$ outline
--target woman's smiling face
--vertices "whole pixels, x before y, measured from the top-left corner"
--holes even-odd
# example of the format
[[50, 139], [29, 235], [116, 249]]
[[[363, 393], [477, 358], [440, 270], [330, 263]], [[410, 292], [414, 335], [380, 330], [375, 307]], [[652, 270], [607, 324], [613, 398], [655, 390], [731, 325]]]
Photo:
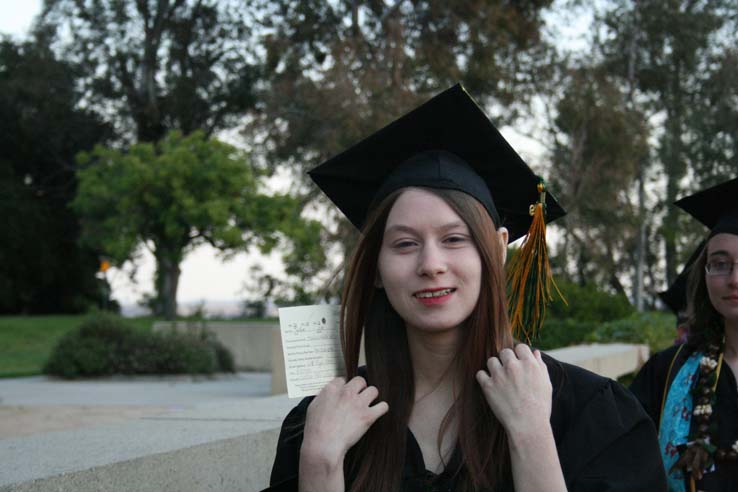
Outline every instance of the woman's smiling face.
[[408, 330], [438, 332], [454, 329], [467, 319], [472, 312], [479, 297], [481, 281], [482, 261], [468, 227], [458, 214], [440, 197], [423, 189], [410, 188], [403, 192], [396, 200], [388, 216], [378, 260], [379, 281], [385, 290], [390, 303], [405, 322]]

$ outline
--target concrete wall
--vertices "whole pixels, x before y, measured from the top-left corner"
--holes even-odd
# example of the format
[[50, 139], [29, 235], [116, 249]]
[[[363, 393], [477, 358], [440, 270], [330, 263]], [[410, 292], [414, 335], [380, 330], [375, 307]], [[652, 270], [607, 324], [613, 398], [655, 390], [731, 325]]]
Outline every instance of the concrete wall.
[[22, 483], [0, 488], [0, 492], [82, 492], [105, 491], [147, 492], [159, 491], [163, 492], [204, 491], [237, 492], [259, 491], [267, 486], [271, 467], [274, 457], [274, 445], [278, 436], [278, 428], [266, 431], [161, 454], [146, 456], [131, 460]]
[[276, 395], [286, 393], [287, 391], [284, 362], [284, 356], [281, 339], [281, 332], [278, 326], [272, 332], [271, 359], [271, 371], [272, 375], [271, 388], [271, 394]]
[[[154, 324], [154, 330], [169, 330], [174, 329], [180, 332], [192, 332], [197, 333], [204, 329], [211, 331], [233, 354], [238, 370], [272, 371], [272, 395], [281, 394], [287, 391], [286, 386], [283, 353], [281, 342], [281, 336], [278, 323], [210, 322], [181, 322], [173, 323], [162, 322]], [[557, 359], [577, 365], [602, 375], [615, 379], [640, 367], [648, 357], [648, 347], [644, 345], [620, 344], [591, 344], [552, 350], [547, 352]], [[359, 363], [364, 364], [363, 346]]]
[[620, 344], [614, 343], [612, 344], [597, 344], [581, 345], [556, 349], [546, 352], [551, 356], [561, 361], [579, 366], [606, 377], [616, 379], [624, 375], [629, 374], [639, 369], [649, 357], [649, 349], [648, 345]]
[[206, 329], [214, 334], [218, 340], [231, 350], [237, 369], [255, 371], [271, 371], [273, 352], [272, 346], [273, 330], [279, 331], [279, 326], [276, 322], [268, 323], [224, 322], [216, 321], [194, 322], [178, 322], [155, 322], [153, 329], [157, 331], [174, 330], [180, 332], [187, 332], [198, 333], [204, 329]]
[[157, 491], [188, 492], [212, 491], [225, 492], [255, 492], [267, 487], [281, 421], [296, 402], [284, 396], [250, 399], [237, 403], [221, 404], [110, 425], [41, 434], [19, 438], [0, 440], [0, 492], [90, 492], [95, 491], [118, 492], [153, 492]]
[[[155, 322], [153, 329], [159, 331], [174, 330], [178, 332], [199, 333], [203, 330], [207, 330], [213, 333], [219, 341], [232, 351], [237, 369], [246, 370], [272, 372], [272, 395], [286, 393], [287, 389], [286, 385], [281, 335], [278, 323], [257, 323], [206, 321], [202, 322], [181, 322]], [[360, 363], [364, 364], [363, 344]]]
[[[280, 395], [266, 398], [246, 399], [242, 402], [201, 407], [192, 410], [133, 420], [122, 424], [42, 434], [21, 438], [0, 440], [0, 492], [89, 492], [102, 490], [112, 492], [197, 492], [209, 490], [224, 492], [256, 492], [266, 487], [274, 457], [278, 432], [284, 416], [298, 402]], [[611, 377], [634, 371], [649, 356], [646, 346], [614, 344], [582, 346], [556, 350], [548, 352], [560, 360], [584, 366]]]

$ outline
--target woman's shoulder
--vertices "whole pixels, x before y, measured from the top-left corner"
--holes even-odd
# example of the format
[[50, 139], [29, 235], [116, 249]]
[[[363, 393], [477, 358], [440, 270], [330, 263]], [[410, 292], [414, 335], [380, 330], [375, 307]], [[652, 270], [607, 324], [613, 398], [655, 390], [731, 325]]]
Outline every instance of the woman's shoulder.
[[552, 383], [554, 395], [554, 400], [564, 397], [573, 398], [580, 400], [587, 400], [604, 388], [609, 386], [613, 382], [611, 379], [604, 377], [578, 366], [560, 361], [547, 354], [543, 353], [543, 359], [547, 366]]
[[544, 356], [550, 375], [554, 392], [551, 419], [551, 424], [563, 472], [570, 490], [625, 490], [642, 491], [665, 490], [657, 437], [653, 424], [635, 397], [620, 383], [568, 363], [561, 362], [549, 356]]
[[621, 384], [611, 379], [574, 365], [559, 361], [550, 356], [544, 355], [553, 387], [552, 423], [555, 433], [564, 433], [580, 424], [585, 419], [594, 418], [598, 420], [611, 418], [623, 425], [621, 431], [626, 431], [648, 417], [635, 397]]
[[270, 487], [264, 491], [275, 491], [279, 490], [290, 491], [297, 490], [297, 479], [299, 467], [299, 454], [302, 442], [303, 431], [308, 407], [314, 397], [310, 396], [302, 399], [287, 415], [283, 421], [277, 443], [276, 454], [270, 478]]
[[305, 422], [308, 407], [314, 398], [314, 396], [304, 397], [295, 407], [293, 407], [284, 419], [282, 423], [278, 440], [278, 451], [282, 448], [292, 448], [296, 447], [298, 451], [302, 441], [302, 434]]
[[298, 404], [293, 407], [285, 418], [285, 423], [293, 420], [301, 416], [304, 419], [305, 414], [306, 416], [307, 409], [310, 404], [315, 397], [316, 396], [309, 396], [303, 398]]
[[[574, 365], [559, 361], [544, 353], [544, 361], [547, 365], [554, 389], [554, 397], [557, 392], [586, 399], [606, 387], [610, 387], [614, 383], [619, 387], [623, 387], [611, 379], [596, 374], [590, 371]], [[680, 360], [692, 352], [687, 347], [676, 345], [656, 353], [648, 359], [639, 372], [654, 372], [659, 373], [667, 371], [678, 352]]]
[[664, 369], [668, 370], [677, 355], [680, 359], [684, 356], [688, 356], [694, 351], [685, 344], [677, 344], [671, 346], [652, 355], [644, 365], [644, 367], [651, 366], [657, 369]]
[[674, 374], [681, 366], [684, 361], [694, 351], [685, 345], [675, 345], [656, 353], [650, 357], [636, 375], [628, 389], [635, 395], [655, 424], [659, 424], [663, 396], [670, 373]]
[[694, 351], [686, 345], [681, 344], [679, 345], [674, 345], [656, 353], [648, 359], [638, 372], [630, 386], [630, 390], [634, 392], [639, 399], [643, 401], [643, 393], [658, 392], [662, 390], [670, 371], [678, 370], [682, 364]]

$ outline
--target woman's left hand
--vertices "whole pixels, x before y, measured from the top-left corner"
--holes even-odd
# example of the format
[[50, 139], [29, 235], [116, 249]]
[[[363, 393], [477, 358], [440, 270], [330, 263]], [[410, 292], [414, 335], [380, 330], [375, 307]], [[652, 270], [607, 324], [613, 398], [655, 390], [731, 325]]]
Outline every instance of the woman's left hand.
[[518, 344], [513, 350], [508, 348], [502, 350], [497, 357], [491, 357], [487, 362], [488, 371], [480, 370], [476, 375], [486, 400], [510, 437], [520, 433], [535, 432], [542, 428], [549, 428], [552, 404], [552, 387], [547, 368], [538, 350], [531, 351], [526, 344]]

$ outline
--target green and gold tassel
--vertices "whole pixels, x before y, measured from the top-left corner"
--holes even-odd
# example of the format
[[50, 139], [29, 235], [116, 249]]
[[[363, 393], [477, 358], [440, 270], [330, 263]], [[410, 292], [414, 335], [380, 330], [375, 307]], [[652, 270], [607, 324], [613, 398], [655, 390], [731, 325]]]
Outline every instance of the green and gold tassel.
[[539, 333], [544, 321], [547, 304], [553, 300], [552, 291], [555, 290], [564, 302], [566, 302], [552, 277], [549, 261], [546, 241], [545, 204], [546, 195], [545, 182], [541, 179], [537, 187], [539, 195], [538, 201], [530, 206], [530, 214], [533, 218], [529, 231], [521, 247], [511, 259], [508, 270], [507, 283], [510, 321], [514, 337], [518, 339], [524, 338], [529, 344]]

